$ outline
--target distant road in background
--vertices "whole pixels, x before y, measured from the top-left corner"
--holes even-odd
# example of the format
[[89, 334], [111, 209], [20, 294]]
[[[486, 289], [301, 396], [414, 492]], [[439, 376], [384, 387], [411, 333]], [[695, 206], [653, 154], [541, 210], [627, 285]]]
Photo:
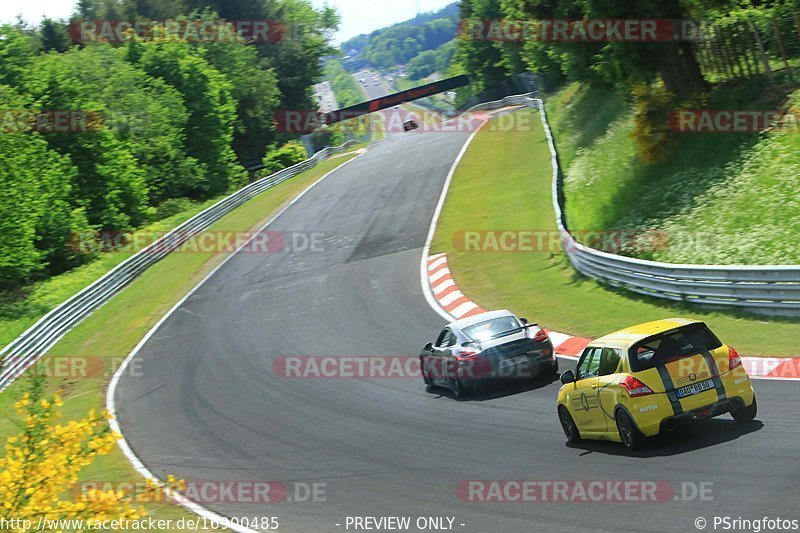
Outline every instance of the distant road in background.
[[[361, 88], [367, 99], [370, 100], [388, 95], [389, 93], [385, 86], [383, 78], [379, 74], [368, 69], [364, 69], [355, 73], [354, 78]], [[376, 74], [378, 76], [377, 85], [375, 78]], [[365, 80], [365, 83], [361, 83], [360, 80]]]
[[[392, 94], [387, 88], [388, 84], [379, 73], [368, 69], [364, 69], [353, 74], [357, 84], [359, 85], [366, 100], [371, 100]], [[399, 109], [389, 108], [375, 113], [383, 117], [383, 126], [386, 130], [387, 136], [399, 133], [404, 133], [402, 126], [403, 122], [412, 118], [420, 122], [420, 116], [416, 113], [410, 112], [406, 109]], [[362, 84], [360, 80], [366, 81]]]

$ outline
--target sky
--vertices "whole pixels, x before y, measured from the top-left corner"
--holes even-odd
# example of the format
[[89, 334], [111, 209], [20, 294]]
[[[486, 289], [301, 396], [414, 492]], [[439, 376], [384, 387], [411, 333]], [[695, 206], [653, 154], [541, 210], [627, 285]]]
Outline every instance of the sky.
[[68, 18], [78, 0], [0, 0], [0, 22], [15, 22], [17, 14], [22, 14], [23, 19], [31, 23], [37, 23], [45, 16], [53, 19]]
[[[335, 38], [338, 43], [362, 33], [367, 33], [385, 26], [412, 18], [419, 12], [437, 11], [455, 0], [311, 0], [315, 6], [331, 5], [337, 7], [342, 18], [340, 29]], [[55, 19], [68, 17], [72, 12], [77, 0], [0, 0], [0, 22], [13, 22], [18, 14], [22, 14], [23, 18], [30, 23], [36, 24], [45, 16]]]

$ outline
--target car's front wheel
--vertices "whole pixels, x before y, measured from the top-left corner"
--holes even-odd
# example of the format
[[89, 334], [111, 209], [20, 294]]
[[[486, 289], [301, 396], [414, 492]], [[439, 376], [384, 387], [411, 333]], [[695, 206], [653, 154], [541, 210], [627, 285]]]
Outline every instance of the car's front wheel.
[[757, 414], [757, 402], [755, 396], [751, 405], [745, 407], [741, 400], [734, 400], [731, 405], [730, 413], [734, 420], [739, 423], [744, 423], [752, 421]]
[[623, 444], [627, 449], [632, 451], [642, 448], [645, 442], [645, 437], [639, 430], [629, 415], [623, 410], [621, 409], [617, 411], [616, 418], [616, 422], [620, 438]]
[[558, 408], [558, 413], [562, 428], [569, 443], [575, 443], [581, 441], [580, 433], [573, 419], [568, 410], [565, 406], [561, 405]]
[[433, 385], [433, 381], [430, 375], [430, 373], [426, 366], [424, 358], [420, 357], [420, 365], [422, 372], [422, 376], [427, 389], [430, 389]]

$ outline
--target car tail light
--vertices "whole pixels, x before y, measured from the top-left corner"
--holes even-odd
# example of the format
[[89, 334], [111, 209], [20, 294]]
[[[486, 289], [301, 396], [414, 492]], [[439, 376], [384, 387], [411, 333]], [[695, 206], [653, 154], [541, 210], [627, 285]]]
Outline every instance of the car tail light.
[[728, 347], [729, 351], [729, 371], [742, 366], [741, 358], [736, 350], [732, 347]]
[[459, 353], [455, 357], [456, 361], [460, 364], [465, 364], [474, 362], [478, 357], [481, 351], [481, 349], [479, 345], [475, 343], [464, 343]]
[[536, 341], [540, 342], [544, 342], [548, 340], [549, 338], [545, 330], [541, 329], [539, 329], [535, 334], [533, 338]]
[[633, 376], [626, 376], [620, 383], [621, 386], [626, 389], [631, 397], [638, 397], [653, 394], [653, 391], [645, 384]]

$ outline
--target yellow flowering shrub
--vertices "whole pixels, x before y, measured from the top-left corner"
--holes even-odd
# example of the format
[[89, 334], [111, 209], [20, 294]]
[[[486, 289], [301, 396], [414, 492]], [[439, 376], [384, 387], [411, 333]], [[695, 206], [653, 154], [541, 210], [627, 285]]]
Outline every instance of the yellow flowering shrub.
[[[80, 494], [70, 490], [78, 481], [79, 472], [98, 456], [108, 454], [120, 437], [110, 430], [108, 423], [109, 416], [107, 412], [91, 410], [85, 419], [56, 423], [62, 403], [60, 394], [46, 395], [41, 378], [34, 378], [22, 397], [14, 406], [21, 419], [21, 433], [6, 440], [5, 456], [0, 458], [0, 523], [19, 524], [23, 521], [82, 519], [88, 522], [117, 519], [136, 520], [144, 515], [144, 509], [133, 507], [131, 497], [120, 491], [87, 490]], [[157, 482], [149, 481], [148, 490], [160, 492], [163, 488]]]

